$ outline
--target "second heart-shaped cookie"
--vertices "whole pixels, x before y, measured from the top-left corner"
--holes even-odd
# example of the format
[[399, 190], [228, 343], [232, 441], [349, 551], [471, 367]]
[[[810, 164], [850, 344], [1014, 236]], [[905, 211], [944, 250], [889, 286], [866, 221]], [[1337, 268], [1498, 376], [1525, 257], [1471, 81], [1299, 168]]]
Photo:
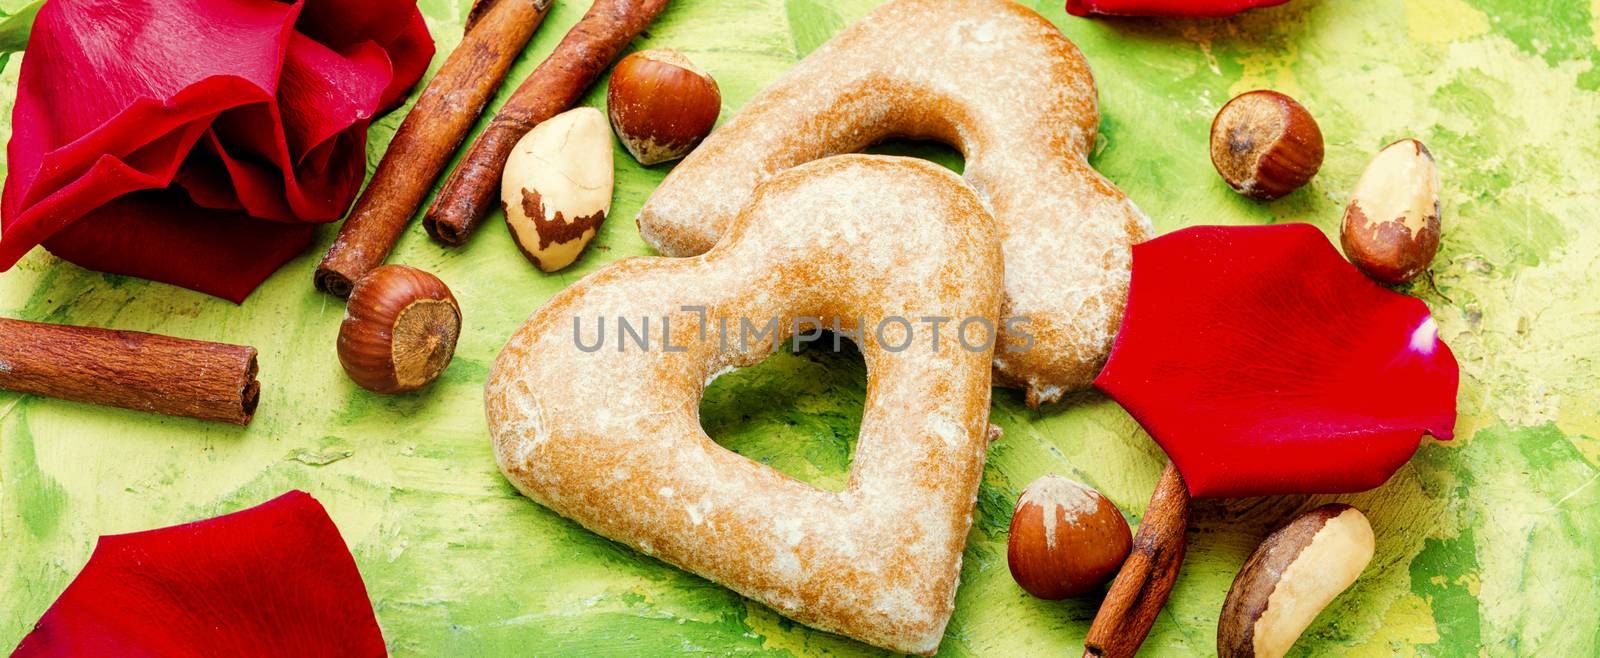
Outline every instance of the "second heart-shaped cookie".
[[[913, 159], [851, 155], [822, 159], [784, 172], [764, 183], [715, 249], [693, 258], [631, 258], [612, 264], [556, 295], [513, 335], [493, 367], [486, 389], [486, 408], [500, 469], [521, 492], [585, 527], [734, 589], [804, 623], [897, 651], [926, 654], [936, 651], [951, 612], [988, 442], [991, 362], [1002, 296], [1001, 255], [993, 219], [967, 182], [936, 165]], [[760, 362], [793, 334], [819, 326], [847, 335], [859, 346], [868, 370], [866, 404], [849, 480], [843, 492], [822, 491], [721, 447], [704, 434], [697, 404], [710, 380], [726, 371]]]

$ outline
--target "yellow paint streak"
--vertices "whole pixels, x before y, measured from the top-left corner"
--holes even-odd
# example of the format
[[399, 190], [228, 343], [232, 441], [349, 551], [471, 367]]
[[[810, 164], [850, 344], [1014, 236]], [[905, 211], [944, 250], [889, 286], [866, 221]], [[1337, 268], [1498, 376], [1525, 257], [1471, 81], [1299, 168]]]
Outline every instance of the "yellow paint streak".
[[1284, 54], [1265, 49], [1249, 55], [1241, 56], [1236, 60], [1243, 66], [1240, 78], [1232, 84], [1229, 90], [1231, 96], [1258, 89], [1272, 89], [1298, 99], [1306, 98], [1306, 94], [1298, 82], [1291, 67], [1293, 63], [1299, 59], [1299, 49], [1291, 45]]
[[1590, 5], [1590, 12], [1591, 17], [1590, 22], [1591, 40], [1595, 45], [1600, 46], [1600, 0], [1591, 0]]
[[1353, 658], [1388, 658], [1392, 656], [1418, 656], [1416, 646], [1437, 644], [1440, 639], [1431, 606], [1424, 598], [1409, 592], [1395, 598], [1384, 613], [1375, 633], [1359, 645], [1349, 648], [1347, 655]]
[[1590, 465], [1600, 467], [1600, 412], [1590, 400], [1586, 400], [1579, 396], [1564, 396], [1557, 413], [1556, 423], [1561, 432], [1570, 439], [1574, 446]]
[[[1462, 394], [1457, 436], [1468, 437], [1479, 427], [1501, 423], [1518, 428], [1554, 423], [1572, 442], [1589, 463], [1600, 463], [1600, 417], [1591, 406], [1593, 361], [1574, 356], [1600, 353], [1600, 333], [1593, 332], [1594, 302], [1567, 291], [1600, 289], [1600, 224], [1567, 221], [1561, 248], [1546, 255], [1538, 265], [1521, 269], [1512, 276], [1483, 268], [1470, 245], [1472, 226], [1479, 218], [1453, 212], [1471, 206], [1459, 185], [1453, 185], [1450, 170], [1456, 167], [1484, 170], [1521, 165], [1524, 159], [1535, 158], [1555, 174], [1549, 179], [1521, 178], [1499, 193], [1507, 199], [1536, 199], [1543, 211], [1559, 218], [1583, 217], [1590, 210], [1583, 204], [1600, 191], [1595, 179], [1574, 173], [1593, 164], [1588, 148], [1598, 138], [1591, 125], [1564, 121], [1562, 117], [1591, 116], [1600, 111], [1600, 97], [1577, 89], [1578, 66], [1550, 67], [1501, 38], [1485, 38], [1452, 45], [1450, 60], [1420, 81], [1424, 88], [1436, 88], [1462, 77], [1485, 76], [1499, 85], [1504, 98], [1539, 98], [1539, 103], [1507, 103], [1494, 118], [1444, 114], [1436, 118], [1439, 126], [1460, 134], [1516, 129], [1522, 148], [1488, 153], [1434, 152], [1441, 163], [1444, 203], [1445, 258], [1434, 261], [1434, 280], [1443, 293], [1463, 299], [1470, 290], [1474, 307], [1488, 311], [1471, 321], [1461, 309], [1436, 309], [1442, 333], [1458, 355], [1476, 355], [1462, 358]], [[1388, 126], [1395, 134], [1403, 128]]]
[[[0, 305], [8, 309], [23, 307], [27, 305], [31, 297], [38, 293], [45, 274], [50, 268], [62, 266], [58, 259], [42, 248], [37, 248], [32, 250], [25, 256], [10, 270], [4, 273], [6, 284], [0, 287]], [[9, 129], [0, 132], [6, 133], [5, 137], [9, 140]], [[0, 110], [9, 114], [9, 107]]]
[[[1405, 4], [1409, 37], [1415, 43], [1439, 44], [1453, 42], [1488, 33], [1490, 26], [1486, 15], [1461, 0], [1406, 0]], [[1600, 0], [1591, 0], [1596, 6], [1600, 6]]]
[[1573, 436], [1571, 440], [1574, 446], [1588, 463], [1594, 466], [1600, 466], [1600, 438], [1585, 436]]

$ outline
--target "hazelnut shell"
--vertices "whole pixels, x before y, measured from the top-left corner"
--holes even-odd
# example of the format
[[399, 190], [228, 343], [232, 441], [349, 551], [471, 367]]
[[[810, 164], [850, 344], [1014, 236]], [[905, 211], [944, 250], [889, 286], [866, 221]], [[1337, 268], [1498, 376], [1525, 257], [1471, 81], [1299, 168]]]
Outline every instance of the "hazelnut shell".
[[1315, 120], [1301, 104], [1283, 93], [1267, 90], [1256, 90], [1239, 95], [1223, 106], [1213, 121], [1210, 139], [1210, 151], [1213, 164], [1220, 175], [1233, 189], [1248, 197], [1263, 200], [1275, 199], [1286, 195], [1305, 185], [1317, 173], [1324, 158], [1323, 136]]
[[457, 302], [443, 282], [430, 273], [403, 265], [385, 265], [372, 271], [357, 281], [350, 296], [337, 340], [337, 355], [347, 375], [360, 386], [377, 393], [392, 394], [413, 391], [433, 381], [451, 361], [461, 327], [461, 314]]
[[715, 80], [677, 51], [665, 49], [638, 51], [622, 59], [613, 70], [607, 95], [607, 107], [612, 126], [625, 148], [640, 164], [651, 165], [684, 157], [710, 132], [720, 114], [721, 96]]
[[1114, 576], [1129, 554], [1132, 544], [1131, 530], [1118, 509], [1100, 493], [1085, 485], [1057, 475], [1046, 475], [1033, 482], [1023, 492], [1014, 511], [1008, 541], [1008, 563], [1014, 579], [1026, 591], [1039, 598], [1054, 600], [1080, 595], [1104, 583]]

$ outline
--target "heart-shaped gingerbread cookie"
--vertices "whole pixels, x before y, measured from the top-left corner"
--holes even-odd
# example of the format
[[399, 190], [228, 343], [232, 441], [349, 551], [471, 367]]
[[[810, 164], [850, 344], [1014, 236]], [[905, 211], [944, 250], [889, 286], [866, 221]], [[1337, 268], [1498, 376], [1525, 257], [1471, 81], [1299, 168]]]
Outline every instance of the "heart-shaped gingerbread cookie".
[[714, 132], [668, 175], [637, 215], [642, 237], [664, 255], [685, 256], [705, 252], [723, 236], [758, 184], [792, 166], [832, 154], [853, 152], [890, 137], [937, 140], [953, 145], [965, 156], [965, 177], [990, 207], [997, 221], [1005, 262], [1005, 316], [1026, 320], [1025, 331], [1002, 337], [994, 362], [997, 384], [1025, 389], [1029, 405], [1057, 400], [1067, 391], [1088, 387], [1109, 353], [1127, 296], [1132, 245], [1151, 236], [1150, 222], [1122, 192], [1091, 168], [1086, 159], [1096, 140], [1098, 116], [1095, 82], [1081, 53], [1053, 24], [1032, 10], [1008, 0], [891, 0], [833, 38], [748, 102], [735, 117]]
[[[734, 589], [804, 623], [897, 651], [930, 654], [936, 650], [953, 608], [963, 546], [970, 527], [989, 436], [990, 364], [1001, 301], [1002, 264], [994, 221], [970, 186], [948, 170], [914, 159], [851, 155], [818, 160], [778, 174], [758, 187], [717, 248], [693, 258], [631, 258], [611, 264], [556, 295], [515, 333], [497, 359], [486, 387], [486, 407], [499, 467], [521, 492], [587, 528]], [[726, 370], [758, 363], [796, 330], [797, 318], [854, 336], [868, 367], [866, 405], [849, 480], [842, 492], [819, 490], [716, 445], [699, 426], [698, 403], [709, 381]], [[926, 318], [947, 318], [941, 340]], [[776, 331], [760, 333], [775, 318]]]

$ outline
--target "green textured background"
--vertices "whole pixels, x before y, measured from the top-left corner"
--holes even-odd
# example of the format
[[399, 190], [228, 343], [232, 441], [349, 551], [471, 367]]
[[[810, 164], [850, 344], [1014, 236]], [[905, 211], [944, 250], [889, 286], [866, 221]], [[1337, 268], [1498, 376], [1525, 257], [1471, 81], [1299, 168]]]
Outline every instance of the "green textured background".
[[[1307, 221], [1333, 232], [1346, 194], [1372, 152], [1395, 138], [1418, 136], [1436, 153], [1445, 183], [1444, 243], [1430, 275], [1408, 289], [1430, 304], [1463, 369], [1457, 441], [1426, 444], [1385, 487], [1361, 495], [1205, 501], [1198, 504], [1184, 574], [1146, 644], [1146, 656], [1213, 654], [1216, 618], [1232, 576], [1260, 538], [1298, 511], [1334, 499], [1365, 509], [1378, 533], [1378, 554], [1362, 578], [1312, 625], [1293, 655], [1597, 655], [1600, 651], [1600, 228], [1594, 208], [1600, 185], [1600, 0], [1303, 0], [1224, 21], [1092, 21], [1065, 16], [1058, 0], [1039, 5], [1086, 53], [1100, 82], [1103, 132], [1093, 162], [1137, 201], [1163, 232], [1192, 224]], [[466, 330], [453, 364], [430, 390], [393, 399], [370, 395], [345, 380], [332, 352], [342, 305], [311, 288], [312, 271], [333, 230], [239, 306], [164, 285], [87, 272], [37, 250], [0, 279], [0, 315], [252, 344], [261, 349], [262, 406], [252, 426], [240, 429], [0, 392], [0, 650], [13, 646], [86, 561], [97, 535], [157, 527], [240, 509], [295, 487], [325, 504], [355, 554], [392, 652], [398, 655], [517, 654], [876, 654], [870, 647], [793, 624], [760, 605], [596, 536], [518, 496], [494, 468], [479, 390], [496, 351], [523, 318], [553, 293], [615, 258], [647, 253], [631, 219], [667, 168], [640, 168], [619, 148], [614, 216], [580, 264], [558, 275], [541, 275], [518, 254], [497, 216], [463, 249], [440, 248], [413, 224], [391, 259], [434, 271], [453, 287], [465, 310]], [[1006, 435], [991, 451], [944, 656], [1074, 653], [1098, 601], [1043, 602], [1029, 598], [1010, 580], [1004, 557], [1010, 506], [1022, 485], [1051, 470], [1098, 486], [1136, 522], [1165, 458], [1115, 403], [1091, 393], [1031, 412], [1014, 392], [998, 392], [993, 415]], [[864, 370], [858, 358], [807, 350], [717, 380], [702, 407], [706, 429], [724, 445], [809, 482], [837, 486], [845, 476], [863, 401]], [[724, 118], [803, 55], [871, 7], [870, 0], [678, 0], [634, 47], [677, 47], [716, 76], [725, 95]], [[1327, 162], [1311, 186], [1273, 204], [1252, 203], [1227, 190], [1210, 167], [1205, 141], [1213, 112], [1232, 94], [1259, 87], [1283, 89], [1311, 108], [1327, 137]], [[587, 3], [560, 0], [512, 76], [518, 80], [549, 52]], [[443, 52], [458, 41], [466, 0], [421, 0]], [[959, 168], [959, 159], [942, 146], [898, 145], [887, 151], [927, 155]], [[0, 116], [9, 116], [17, 70], [15, 61], [0, 75]], [[396, 113], [373, 128], [372, 162], [399, 121]], [[603, 89], [594, 89], [583, 102], [603, 107]]]

